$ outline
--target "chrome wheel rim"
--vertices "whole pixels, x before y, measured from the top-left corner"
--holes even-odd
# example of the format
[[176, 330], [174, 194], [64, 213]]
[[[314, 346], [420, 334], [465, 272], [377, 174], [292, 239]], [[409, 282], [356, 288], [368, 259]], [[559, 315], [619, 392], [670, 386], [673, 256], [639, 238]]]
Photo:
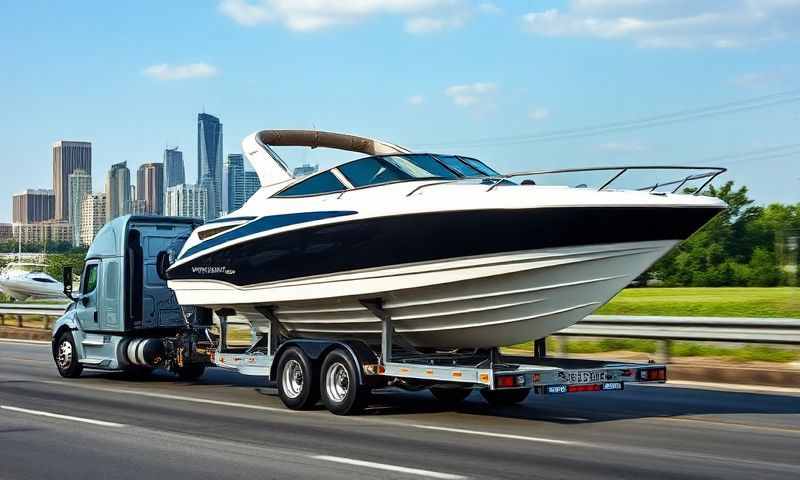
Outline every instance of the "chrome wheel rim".
[[65, 339], [60, 343], [57, 356], [57, 360], [58, 364], [61, 369], [67, 369], [71, 366], [73, 355], [73, 349], [71, 343]]
[[346, 367], [340, 363], [334, 363], [328, 370], [326, 374], [326, 379], [325, 383], [326, 387], [326, 392], [329, 399], [337, 403], [341, 403], [346, 397], [350, 388], [350, 379]]
[[290, 398], [296, 398], [301, 394], [303, 389], [304, 379], [302, 368], [300, 364], [297, 360], [291, 359], [284, 365], [282, 383], [285, 394]]

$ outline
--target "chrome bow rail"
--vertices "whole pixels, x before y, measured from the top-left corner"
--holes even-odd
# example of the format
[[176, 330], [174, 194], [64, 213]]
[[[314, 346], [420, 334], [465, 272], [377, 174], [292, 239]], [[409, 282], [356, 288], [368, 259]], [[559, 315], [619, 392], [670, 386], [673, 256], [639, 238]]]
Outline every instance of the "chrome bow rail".
[[628, 171], [656, 170], [701, 171], [701, 173], [690, 174], [673, 180], [653, 184], [638, 188], [635, 190], [655, 192], [659, 188], [664, 187], [675, 186], [670, 193], [675, 193], [688, 183], [697, 180], [706, 180], [692, 194], [698, 195], [718, 176], [728, 170], [726, 168], [718, 167], [676, 166], [609, 166], [607, 167], [591, 167], [549, 170], [516, 172], [510, 174], [476, 178], [467, 178], [459, 180], [450, 180], [426, 184], [417, 187], [407, 194], [408, 197], [424, 188], [435, 185], [447, 184], [459, 181], [478, 180], [491, 186], [486, 191], [490, 191], [512, 178], [524, 176], [537, 176], [572, 173], [605, 171], [613, 172], [612, 176], [596, 190], [600, 191], [605, 190]]

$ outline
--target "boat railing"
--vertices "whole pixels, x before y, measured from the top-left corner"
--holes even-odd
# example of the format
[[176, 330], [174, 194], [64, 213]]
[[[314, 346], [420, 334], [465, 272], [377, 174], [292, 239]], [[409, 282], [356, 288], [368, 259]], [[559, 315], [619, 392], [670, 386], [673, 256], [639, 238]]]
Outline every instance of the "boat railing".
[[[676, 193], [687, 184], [699, 180], [704, 180], [701, 186], [690, 193], [698, 196], [716, 177], [728, 170], [726, 168], [718, 167], [678, 166], [607, 166], [605, 167], [589, 167], [549, 170], [528, 171], [516, 172], [508, 174], [483, 177], [468, 177], [454, 182], [478, 180], [490, 186], [486, 191], [491, 191], [507, 182], [511, 179], [524, 176], [528, 177], [593, 172], [611, 172], [609, 178], [601, 186], [596, 188], [597, 191], [607, 190], [626, 173], [633, 171], [655, 171], [659, 170], [694, 171], [700, 173], [692, 173], [662, 182], [658, 182], [635, 188], [635, 190], [654, 192], [659, 188], [673, 187], [669, 193]], [[436, 185], [449, 184], [455, 181], [448, 180], [419, 185], [406, 195], [410, 196], [424, 188]]]

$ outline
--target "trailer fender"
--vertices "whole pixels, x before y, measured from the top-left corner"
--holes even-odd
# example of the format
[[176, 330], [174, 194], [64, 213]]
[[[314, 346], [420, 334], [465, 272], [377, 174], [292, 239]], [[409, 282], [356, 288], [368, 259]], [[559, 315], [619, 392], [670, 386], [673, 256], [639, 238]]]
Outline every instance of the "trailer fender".
[[274, 379], [277, 378], [277, 368], [280, 357], [285, 349], [292, 346], [300, 348], [311, 361], [318, 368], [325, 356], [333, 349], [339, 348], [348, 353], [351, 357], [357, 367], [357, 380], [359, 385], [366, 385], [366, 379], [363, 370], [363, 364], [374, 364], [378, 363], [377, 355], [364, 343], [356, 340], [325, 340], [303, 339], [292, 339], [282, 343], [276, 351], [270, 370], [270, 378]]

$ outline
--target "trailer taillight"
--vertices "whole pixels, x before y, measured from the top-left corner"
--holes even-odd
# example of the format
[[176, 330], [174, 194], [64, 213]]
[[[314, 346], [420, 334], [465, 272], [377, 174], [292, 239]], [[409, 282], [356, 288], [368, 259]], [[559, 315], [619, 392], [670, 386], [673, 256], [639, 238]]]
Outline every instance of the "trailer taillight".
[[525, 385], [525, 375], [504, 375], [499, 377], [498, 375], [496, 385], [498, 387], [519, 387]]
[[655, 368], [653, 369], [644, 369], [640, 371], [640, 379], [643, 381], [666, 381], [666, 368]]
[[571, 385], [567, 386], [567, 391], [571, 393], [576, 392], [601, 391], [603, 388], [602, 384], [591, 384], [589, 385]]

